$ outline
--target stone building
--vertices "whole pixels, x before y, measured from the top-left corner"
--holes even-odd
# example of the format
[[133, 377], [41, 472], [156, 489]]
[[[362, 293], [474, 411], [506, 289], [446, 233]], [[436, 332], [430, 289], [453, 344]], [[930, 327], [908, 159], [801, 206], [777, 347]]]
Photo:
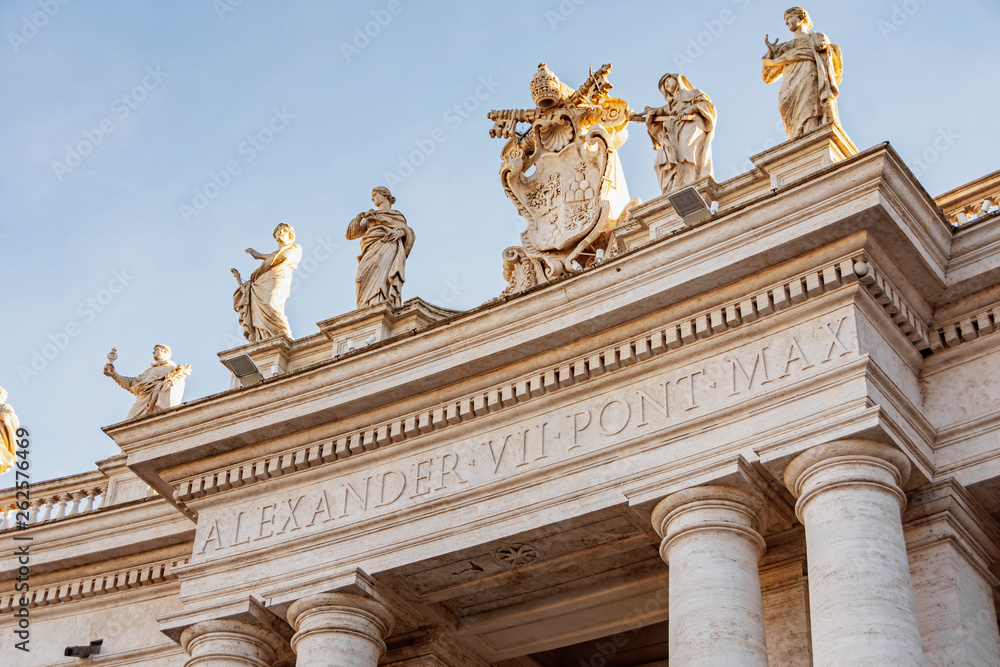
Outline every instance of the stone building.
[[[246, 354], [272, 377], [105, 429], [123, 451], [87, 473], [34, 486], [29, 528], [13, 529], [14, 490], [3, 492], [5, 549], [0, 565], [0, 646], [14, 646], [21, 601], [30, 614], [30, 650], [3, 665], [80, 664], [63, 650], [102, 640], [94, 665], [525, 667], [703, 665], [1000, 665], [996, 604], [1000, 550], [1000, 382], [1000, 214], [1000, 171], [932, 200], [888, 143], [858, 151], [838, 127], [828, 125], [752, 157], [755, 170], [720, 184], [703, 177], [694, 187], [719, 210], [699, 222], [684, 219], [663, 195], [638, 206], [612, 230], [618, 253], [532, 289], [457, 314], [411, 299], [398, 308], [380, 304], [320, 323], [320, 333], [296, 340], [273, 338], [219, 354], [225, 361]], [[19, 593], [11, 536], [32, 537], [30, 591]], [[375, 345], [349, 346], [375, 335]]]

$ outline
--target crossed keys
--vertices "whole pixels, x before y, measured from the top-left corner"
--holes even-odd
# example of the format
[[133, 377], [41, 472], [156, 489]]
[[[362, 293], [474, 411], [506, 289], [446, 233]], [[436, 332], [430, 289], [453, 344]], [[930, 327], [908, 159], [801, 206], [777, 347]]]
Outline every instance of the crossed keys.
[[[588, 78], [561, 104], [555, 109], [564, 108], [583, 107], [593, 105], [599, 105], [603, 99], [607, 97], [612, 85], [606, 77], [613, 65], [606, 64], [595, 71], [591, 69]], [[492, 110], [487, 114], [487, 118], [494, 121], [494, 125], [490, 132], [491, 138], [510, 138], [516, 136], [523, 139], [524, 133], [517, 132], [517, 124], [522, 122], [527, 123], [533, 123], [544, 115], [543, 109], [536, 108], [527, 110], [521, 109]]]

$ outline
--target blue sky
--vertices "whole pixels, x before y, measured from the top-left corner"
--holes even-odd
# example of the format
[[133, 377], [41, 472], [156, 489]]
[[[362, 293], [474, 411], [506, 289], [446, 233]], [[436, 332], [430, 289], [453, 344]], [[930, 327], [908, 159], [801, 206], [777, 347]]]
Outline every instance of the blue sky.
[[[613, 93], [637, 109], [662, 103], [656, 84], [663, 72], [681, 72], [712, 97], [720, 115], [713, 149], [717, 181], [749, 169], [748, 157], [784, 139], [777, 110], [778, 85], [765, 86], [759, 76], [764, 35], [789, 37], [781, 16], [788, 3], [750, 0], [624, 3], [617, 7], [586, 0], [492, 3], [384, 0], [349, 2], [4, 0], [0, 5], [0, 75], [7, 100], [0, 109], [0, 382], [32, 437], [32, 472], [36, 481], [82, 472], [119, 450], [99, 428], [124, 419], [133, 398], [100, 372], [111, 347], [118, 347], [118, 371], [135, 376], [149, 365], [154, 343], [170, 344], [175, 362], [192, 364], [187, 400], [227, 390], [228, 374], [216, 354], [240, 343], [230, 266], [247, 275], [257, 263], [243, 252], [248, 246], [270, 253], [276, 223], [293, 224], [305, 258], [286, 311], [297, 338], [318, 331], [314, 323], [353, 309], [357, 243], [343, 239], [348, 220], [369, 206], [372, 186], [388, 184], [417, 236], [403, 293], [459, 310], [477, 306], [503, 289], [500, 253], [518, 241], [519, 222], [497, 179], [501, 141], [489, 138], [488, 110], [529, 107], [528, 82], [541, 61], [574, 88], [592, 68], [612, 62]], [[888, 139], [933, 196], [999, 168], [992, 147], [1000, 104], [993, 45], [1000, 7], [994, 0], [947, 3], [936, 0], [844, 1], [807, 4], [817, 29], [843, 49], [845, 73], [839, 100], [843, 126], [861, 150]], [[652, 166], [654, 153], [642, 127], [636, 126], [620, 152], [631, 195], [647, 200], [659, 194]]]

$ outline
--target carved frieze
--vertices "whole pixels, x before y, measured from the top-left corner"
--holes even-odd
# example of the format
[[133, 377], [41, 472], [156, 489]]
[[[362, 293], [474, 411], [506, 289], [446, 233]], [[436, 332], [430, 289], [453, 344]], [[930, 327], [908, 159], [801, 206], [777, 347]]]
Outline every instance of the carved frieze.
[[712, 415], [746, 409], [749, 400], [846, 363], [859, 357], [852, 308], [842, 308], [718, 354], [622, 385], [592, 392], [569, 404], [564, 404], [456, 439], [444, 439], [438, 444], [336, 476], [263, 494], [226, 506], [207, 509], [200, 514], [193, 553], [195, 563], [263, 548], [316, 533], [345, 528], [464, 493], [484, 489], [500, 481], [510, 488], [510, 480], [632, 443]]

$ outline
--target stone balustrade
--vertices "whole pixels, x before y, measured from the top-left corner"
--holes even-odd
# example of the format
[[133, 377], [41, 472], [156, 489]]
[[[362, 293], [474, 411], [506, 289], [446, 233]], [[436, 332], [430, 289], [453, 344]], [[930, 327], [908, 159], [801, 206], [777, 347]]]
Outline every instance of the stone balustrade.
[[944, 194], [934, 199], [948, 220], [954, 227], [959, 227], [988, 218], [1000, 215], [1000, 171], [987, 175]]
[[962, 205], [960, 209], [947, 216], [950, 222], [956, 226], [960, 226], [986, 218], [991, 217], [1000, 213], [1000, 205], [997, 204], [1000, 199], [1000, 193], [997, 194], [983, 199], [978, 198]]
[[[27, 525], [34, 525], [91, 512], [101, 507], [108, 487], [109, 479], [103, 471], [99, 470], [30, 485], [27, 500], [28, 504], [27, 513]], [[25, 518], [23, 514], [19, 514], [18, 503], [25, 500], [23, 489], [20, 496], [17, 488], [0, 489], [0, 532], [13, 529]]]

